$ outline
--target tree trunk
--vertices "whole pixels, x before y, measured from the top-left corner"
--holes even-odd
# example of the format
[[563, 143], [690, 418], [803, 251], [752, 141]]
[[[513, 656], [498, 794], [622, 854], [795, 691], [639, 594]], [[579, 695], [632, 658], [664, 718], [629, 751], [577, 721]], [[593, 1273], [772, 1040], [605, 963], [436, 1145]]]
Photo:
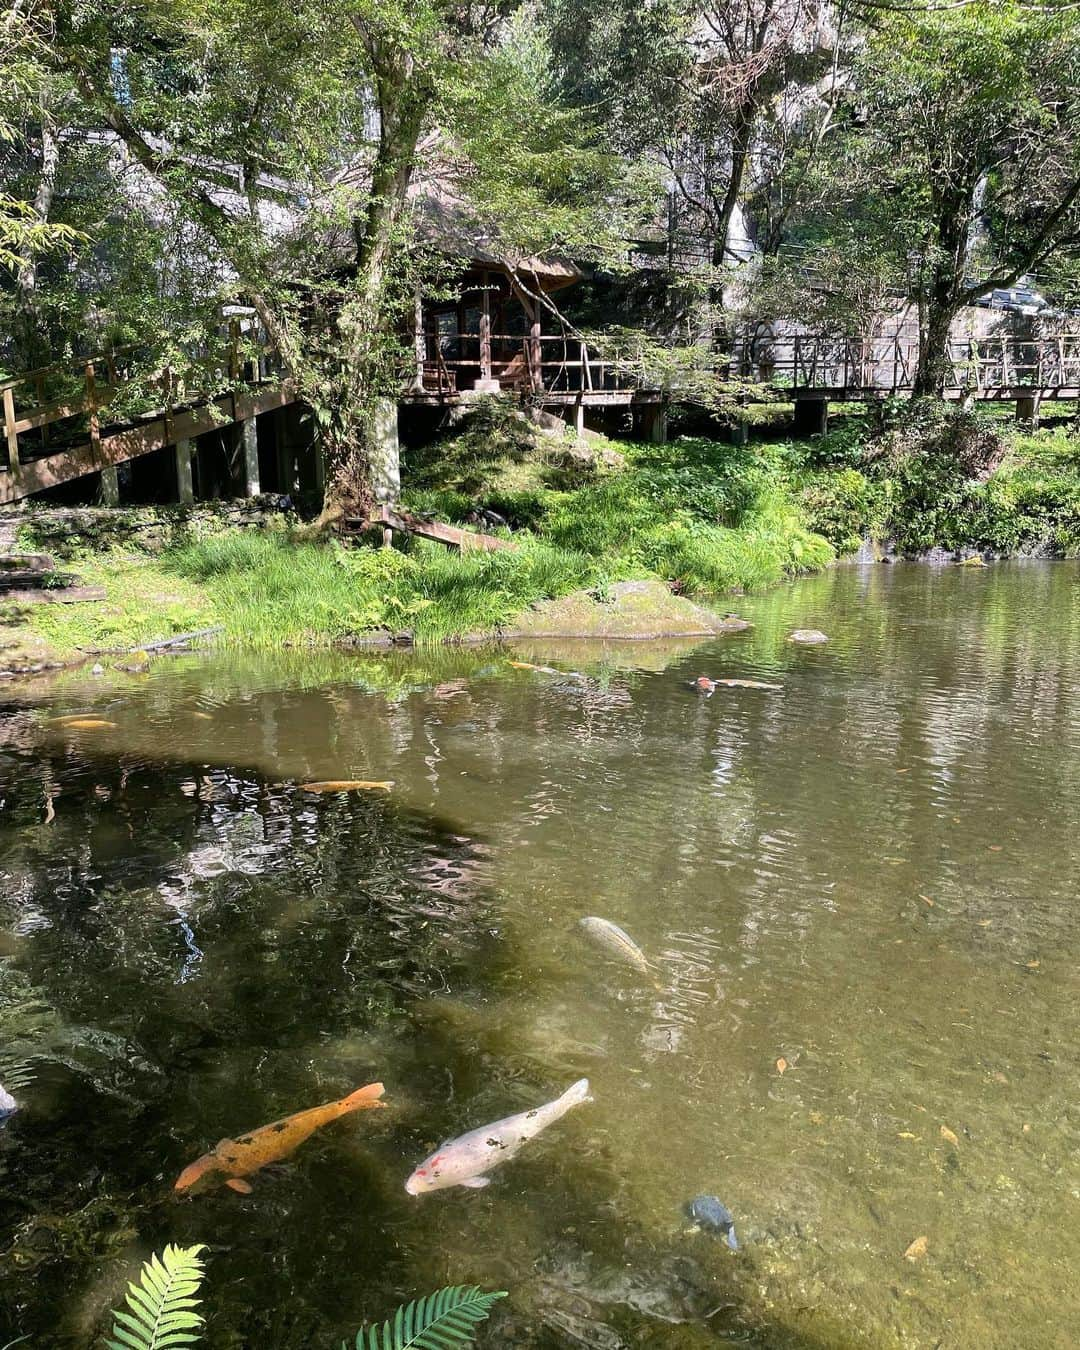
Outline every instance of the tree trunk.
[[926, 321], [920, 333], [918, 361], [914, 379], [913, 393], [917, 396], [941, 397], [951, 374], [951, 362], [949, 356], [949, 344], [952, 320], [956, 311], [956, 305], [939, 297], [931, 296], [926, 309]]
[[388, 322], [386, 284], [394, 238], [407, 198], [418, 142], [427, 106], [425, 92], [412, 77], [408, 64], [394, 63], [379, 76], [380, 138], [366, 214], [356, 227], [357, 273], [353, 290], [337, 321], [342, 340], [342, 397], [333, 426], [327, 437], [328, 469], [322, 518], [325, 523], [345, 515], [368, 516], [374, 502], [395, 495], [394, 487], [400, 480], [396, 434], [388, 435], [388, 402], [398, 391], [387, 391], [384, 368], [385, 327]]
[[[15, 279], [16, 297], [14, 333], [17, 348], [26, 369], [46, 364], [48, 345], [41, 328], [37, 291], [37, 267], [32, 257], [27, 257], [18, 270]], [[41, 111], [41, 168], [33, 204], [34, 213], [42, 223], [48, 221], [56, 186], [60, 157], [60, 143], [47, 108], [43, 104]]]

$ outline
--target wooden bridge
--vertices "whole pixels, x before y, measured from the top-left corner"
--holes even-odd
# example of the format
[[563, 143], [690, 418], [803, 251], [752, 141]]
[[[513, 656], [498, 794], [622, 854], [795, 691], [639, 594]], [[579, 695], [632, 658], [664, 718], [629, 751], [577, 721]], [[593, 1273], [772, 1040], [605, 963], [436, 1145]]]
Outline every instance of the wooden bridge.
[[[166, 368], [149, 377], [139, 374], [139, 351], [130, 346], [76, 366], [49, 366], [0, 383], [0, 506], [87, 475], [100, 474], [104, 501], [117, 501], [116, 466], [166, 448], [175, 452], [175, 492], [181, 501], [192, 500], [192, 450], [197, 438], [216, 431], [231, 438], [240, 490], [249, 496], [260, 492], [258, 416], [297, 404], [297, 395], [271, 346], [236, 318], [218, 345], [188, 369], [184, 385]], [[644, 433], [657, 440], [664, 437], [667, 395], [636, 386], [619, 367], [591, 352], [582, 339], [534, 331], [523, 336], [480, 331], [473, 352], [465, 334], [451, 357], [429, 341], [400, 397], [402, 405], [454, 405], [493, 391], [514, 393], [582, 428], [587, 409], [632, 408]], [[748, 333], [736, 345], [727, 373], [761, 382], [795, 403], [797, 425], [804, 432], [825, 430], [829, 401], [869, 401], [911, 394], [917, 351], [914, 337], [847, 338], [815, 333]], [[1043, 400], [1080, 400], [1080, 333], [1061, 333], [1029, 339], [1000, 335], [952, 342], [945, 398], [1015, 402], [1019, 417], [1034, 419]], [[125, 397], [136, 392], [154, 407], [136, 416], [123, 414]], [[277, 486], [289, 492], [292, 474], [282, 471]]]
[[[184, 385], [166, 368], [146, 377], [139, 374], [139, 350], [131, 345], [73, 367], [54, 364], [0, 383], [3, 417], [0, 439], [0, 504], [9, 503], [87, 475], [100, 473], [106, 504], [117, 500], [116, 466], [171, 446], [176, 452], [176, 490], [181, 500], [192, 499], [191, 453], [194, 439], [208, 432], [231, 429], [235, 434], [245, 489], [250, 496], [259, 493], [256, 416], [295, 403], [296, 394], [268, 345], [255, 346], [235, 321], [220, 347], [189, 368]], [[152, 408], [134, 417], [122, 412], [124, 397], [137, 392]]]
[[[258, 417], [297, 404], [297, 393], [270, 344], [254, 327], [235, 320], [219, 344], [187, 369], [184, 385], [166, 368], [148, 376], [140, 372], [140, 353], [134, 345], [73, 366], [51, 365], [0, 383], [0, 506], [97, 473], [106, 505], [118, 502], [117, 465], [169, 449], [175, 456], [171, 487], [181, 502], [194, 500], [192, 461], [196, 439], [214, 431], [231, 442], [232, 484], [241, 495], [257, 495], [261, 489]], [[440, 351], [422, 361], [400, 394], [401, 405], [454, 406], [500, 390], [526, 399], [583, 429], [586, 409], [634, 408], [647, 434], [664, 434], [665, 401], [659, 391], [637, 389], [609, 363], [590, 355], [582, 342], [544, 335], [515, 336], [492, 334], [479, 357], [446, 358]], [[283, 444], [281, 418], [274, 426], [278, 466], [292, 460], [292, 469], [278, 469], [275, 485], [282, 493], [292, 491], [296, 447]], [[135, 417], [122, 411], [134, 394], [151, 409]], [[321, 489], [321, 457], [312, 454], [311, 484]]]
[[[728, 373], [767, 384], [804, 406], [807, 421], [823, 416], [811, 405], [833, 401], [872, 401], [912, 394], [918, 354], [917, 337], [906, 334], [860, 338], [793, 332], [745, 334], [736, 345]], [[949, 344], [947, 377], [943, 395], [946, 399], [1016, 402], [1018, 417], [1035, 418], [1042, 400], [1080, 400], [1080, 333], [1058, 333], [1029, 338], [1001, 335], [956, 339]]]

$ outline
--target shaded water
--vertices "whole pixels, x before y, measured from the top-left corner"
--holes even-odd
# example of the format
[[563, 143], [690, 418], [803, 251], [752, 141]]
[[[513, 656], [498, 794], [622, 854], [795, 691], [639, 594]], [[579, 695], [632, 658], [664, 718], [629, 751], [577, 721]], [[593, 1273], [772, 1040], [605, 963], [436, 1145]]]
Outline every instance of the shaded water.
[[[68, 675], [31, 708], [9, 689], [0, 718], [0, 1072], [24, 1107], [0, 1132], [0, 1341], [28, 1332], [39, 1347], [89, 1344], [141, 1257], [168, 1241], [209, 1243], [209, 1346], [328, 1346], [403, 1299], [453, 1281], [511, 1290], [480, 1339], [489, 1346], [698, 1347], [725, 1341], [763, 1347], [1070, 1347], [1080, 1343], [1080, 997], [1077, 863], [1080, 820], [1080, 571], [1043, 564], [972, 569], [843, 569], [743, 602], [754, 632], [699, 646], [518, 647], [513, 655], [581, 672], [584, 680], [509, 668], [505, 651], [161, 659], [148, 677]], [[393, 1106], [325, 1129], [243, 1198], [226, 1190], [176, 1199], [176, 1173], [220, 1139], [377, 1079]], [[490, 1188], [411, 1198], [402, 1182], [433, 1143], [548, 1098], [587, 1074], [595, 1096], [497, 1172]], [[622, 923], [655, 962], [659, 989], [584, 941], [576, 921], [588, 913]], [[686, 1226], [681, 1207], [698, 1192], [716, 1193], [735, 1214], [741, 1251]], [[780, 681], [781, 694], [730, 688], [703, 700], [685, 685], [700, 672]], [[297, 790], [308, 779], [395, 779], [393, 793], [313, 796]], [[808, 650], [783, 641], [792, 626], [825, 628], [831, 644]], [[116, 727], [73, 732], [48, 719], [80, 711]]]

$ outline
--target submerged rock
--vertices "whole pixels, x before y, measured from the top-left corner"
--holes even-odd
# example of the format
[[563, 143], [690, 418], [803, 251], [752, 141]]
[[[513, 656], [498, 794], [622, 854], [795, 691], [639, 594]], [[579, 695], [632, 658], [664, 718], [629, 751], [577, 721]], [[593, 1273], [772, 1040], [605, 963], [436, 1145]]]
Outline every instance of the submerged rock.
[[18, 1104], [14, 1098], [0, 1084], [0, 1122], [18, 1110]]
[[818, 645], [826, 643], [830, 640], [827, 635], [819, 630], [809, 629], [795, 629], [789, 636], [789, 641], [805, 645]]

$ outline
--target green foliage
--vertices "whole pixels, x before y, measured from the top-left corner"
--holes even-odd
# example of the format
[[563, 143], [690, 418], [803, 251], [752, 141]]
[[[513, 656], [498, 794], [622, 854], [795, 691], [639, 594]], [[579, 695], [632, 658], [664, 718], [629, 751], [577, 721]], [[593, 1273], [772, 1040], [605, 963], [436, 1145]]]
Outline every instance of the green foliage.
[[986, 415], [910, 404], [889, 411], [885, 433], [876, 434], [860, 423], [789, 448], [790, 472], [809, 524], [841, 552], [852, 551], [863, 537], [892, 541], [901, 553], [915, 555], [934, 548], [953, 550], [972, 548], [999, 554], [1077, 555], [1080, 551], [1080, 444], [1075, 433], [1063, 428], [1027, 434], [1003, 429]]
[[155, 1254], [144, 1264], [139, 1284], [130, 1283], [125, 1301], [128, 1310], [115, 1310], [112, 1338], [106, 1342], [109, 1350], [176, 1350], [196, 1344], [205, 1320], [196, 1310], [202, 1301], [196, 1298], [205, 1272], [200, 1253], [206, 1248], [199, 1244], [188, 1248], [168, 1245], [160, 1256]]
[[432, 1295], [399, 1307], [393, 1320], [361, 1330], [356, 1335], [355, 1350], [447, 1350], [453, 1346], [467, 1346], [473, 1343], [474, 1328], [488, 1317], [496, 1301], [506, 1296], [505, 1291], [484, 1293], [477, 1286], [446, 1287]]
[[[139, 1283], [130, 1283], [125, 1301], [128, 1309], [113, 1310], [112, 1339], [106, 1341], [107, 1350], [183, 1350], [198, 1343], [206, 1319], [197, 1311], [202, 1299], [197, 1298], [205, 1272], [201, 1255], [206, 1245], [198, 1244], [188, 1248], [170, 1245], [144, 1263]], [[473, 1345], [475, 1327], [488, 1318], [496, 1301], [507, 1296], [505, 1291], [484, 1292], [477, 1286], [454, 1286], [399, 1306], [392, 1320], [361, 1329], [355, 1337], [355, 1350], [446, 1350]], [[13, 1340], [4, 1350], [21, 1342]]]

